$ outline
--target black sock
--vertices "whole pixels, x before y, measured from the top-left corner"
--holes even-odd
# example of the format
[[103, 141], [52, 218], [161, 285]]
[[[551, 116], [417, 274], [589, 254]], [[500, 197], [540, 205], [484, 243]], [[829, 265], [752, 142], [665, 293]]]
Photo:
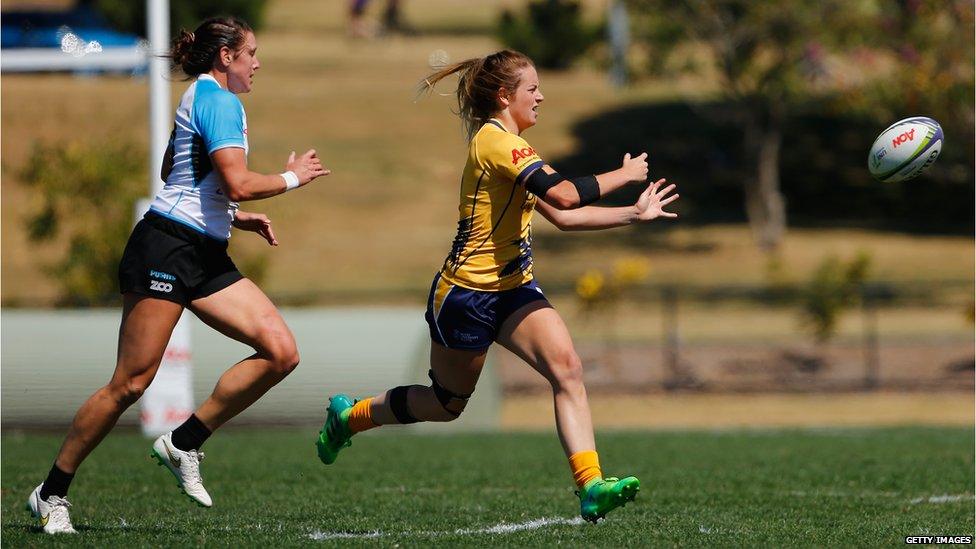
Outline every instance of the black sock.
[[70, 474], [63, 471], [54, 463], [49, 473], [41, 488], [40, 495], [40, 499], [46, 501], [50, 495], [55, 495], [64, 498], [67, 496], [68, 490], [74, 474]]
[[172, 442], [175, 447], [183, 451], [198, 450], [212, 433], [197, 417], [194, 413], [182, 424], [173, 431], [172, 436]]

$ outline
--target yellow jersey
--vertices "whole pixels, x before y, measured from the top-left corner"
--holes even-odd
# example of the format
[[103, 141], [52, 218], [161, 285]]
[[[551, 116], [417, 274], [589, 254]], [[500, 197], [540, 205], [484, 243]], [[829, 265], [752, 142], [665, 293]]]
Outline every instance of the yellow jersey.
[[441, 271], [442, 278], [449, 283], [468, 289], [484, 291], [501, 291], [516, 288], [532, 280], [531, 219], [537, 198], [524, 188], [524, 178], [544, 164], [532, 147], [518, 135], [511, 133], [496, 119], [492, 119], [479, 129], [470, 142], [468, 156], [461, 181], [458, 230], [451, 250]]

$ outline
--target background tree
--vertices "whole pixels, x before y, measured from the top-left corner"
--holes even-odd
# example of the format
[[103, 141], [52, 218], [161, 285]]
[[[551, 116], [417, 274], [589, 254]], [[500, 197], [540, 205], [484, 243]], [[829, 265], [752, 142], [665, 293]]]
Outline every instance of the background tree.
[[118, 300], [117, 270], [128, 235], [134, 223], [133, 215], [134, 205], [144, 190], [145, 152], [127, 143], [111, 142], [94, 145], [78, 141], [52, 145], [36, 144], [25, 166], [19, 176], [33, 192], [39, 203], [26, 217], [30, 241], [39, 242], [67, 241], [67, 249], [63, 257], [45, 269], [61, 286], [60, 304], [72, 305], [115, 305]]
[[823, 260], [813, 273], [809, 281], [800, 288], [799, 294], [801, 309], [801, 317], [803, 324], [810, 332], [819, 346], [823, 347], [835, 334], [840, 315], [847, 309], [858, 304], [861, 297], [861, 289], [866, 280], [870, 268], [871, 258], [867, 253], [862, 252], [845, 264], [837, 256], [829, 256]]
[[847, 38], [851, 60], [862, 74], [874, 75], [871, 79], [842, 81], [833, 101], [843, 110], [867, 116], [886, 124], [904, 116], [921, 115], [933, 117], [943, 126], [947, 141], [942, 157], [929, 170], [937, 184], [963, 184], [971, 190], [973, 182], [964, 175], [958, 166], [943, 161], [947, 153], [951, 158], [963, 151], [966, 166], [974, 165], [974, 62], [974, 4], [968, 1], [874, 0], [851, 5], [858, 11], [838, 24], [848, 26], [837, 31]]
[[524, 13], [518, 13], [507, 9], [502, 11], [496, 31], [498, 38], [506, 47], [525, 53], [541, 68], [560, 70], [569, 68], [572, 63], [599, 41], [603, 34], [602, 24], [591, 24], [584, 21], [579, 2], [572, 0], [536, 0], [525, 6]]
[[[753, 176], [742, 179], [746, 214], [760, 248], [774, 250], [785, 233], [787, 218], [780, 178], [780, 159], [785, 127], [794, 114], [809, 108], [843, 110], [879, 118], [879, 130], [899, 116], [928, 113], [951, 125], [964, 121], [968, 128], [957, 135], [972, 146], [973, 57], [972, 40], [973, 18], [972, 3], [959, 1], [888, 0], [757, 2], [746, 0], [629, 0], [635, 25], [634, 36], [649, 49], [648, 71], [658, 75], [691, 71], [716, 76], [724, 99], [734, 104], [732, 123], [739, 125], [745, 151], [754, 165]], [[869, 143], [864, 143], [865, 159]]]
[[[181, 27], [191, 31], [203, 20], [209, 17], [221, 15], [231, 15], [243, 18], [256, 30], [262, 28], [267, 0], [170, 0], [170, 24], [174, 35]], [[116, 28], [146, 37], [146, 2], [142, 0], [79, 0], [79, 4], [89, 6], [98, 11]]]
[[[54, 279], [60, 287], [59, 304], [71, 306], [114, 306], [119, 304], [118, 268], [128, 237], [135, 222], [134, 214], [136, 201], [145, 195], [146, 152], [141, 148], [125, 141], [100, 142], [96, 145], [82, 141], [72, 141], [53, 144], [35, 143], [26, 164], [17, 176], [32, 190], [36, 200], [24, 218], [30, 241], [38, 243], [66, 244], [66, 249], [59, 259], [43, 267], [44, 272]], [[261, 252], [239, 253], [235, 251], [238, 267], [252, 280], [260, 284], [268, 272], [269, 263], [267, 255]]]

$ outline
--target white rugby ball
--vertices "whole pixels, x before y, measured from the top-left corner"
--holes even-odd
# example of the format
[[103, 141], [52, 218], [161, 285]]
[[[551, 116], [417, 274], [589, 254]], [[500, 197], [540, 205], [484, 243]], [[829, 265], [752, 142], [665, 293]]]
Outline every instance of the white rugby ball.
[[874, 179], [885, 182], [895, 182], [909, 180], [919, 175], [935, 161], [939, 155], [944, 141], [943, 131], [939, 123], [929, 117], [911, 117], [899, 121], [891, 125], [878, 136], [871, 148], [868, 159], [868, 168]]

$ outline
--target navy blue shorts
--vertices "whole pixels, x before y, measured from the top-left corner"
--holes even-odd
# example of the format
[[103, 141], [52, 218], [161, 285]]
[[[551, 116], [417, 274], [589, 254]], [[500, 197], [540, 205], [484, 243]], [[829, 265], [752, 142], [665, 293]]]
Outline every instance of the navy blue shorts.
[[539, 300], [548, 301], [534, 280], [514, 289], [501, 291], [482, 291], [472, 290], [450, 284], [438, 274], [432, 283], [425, 316], [428, 324], [431, 338], [434, 342], [452, 349], [475, 350], [485, 349], [493, 343], [503, 322], [512, 314], [524, 305]]

